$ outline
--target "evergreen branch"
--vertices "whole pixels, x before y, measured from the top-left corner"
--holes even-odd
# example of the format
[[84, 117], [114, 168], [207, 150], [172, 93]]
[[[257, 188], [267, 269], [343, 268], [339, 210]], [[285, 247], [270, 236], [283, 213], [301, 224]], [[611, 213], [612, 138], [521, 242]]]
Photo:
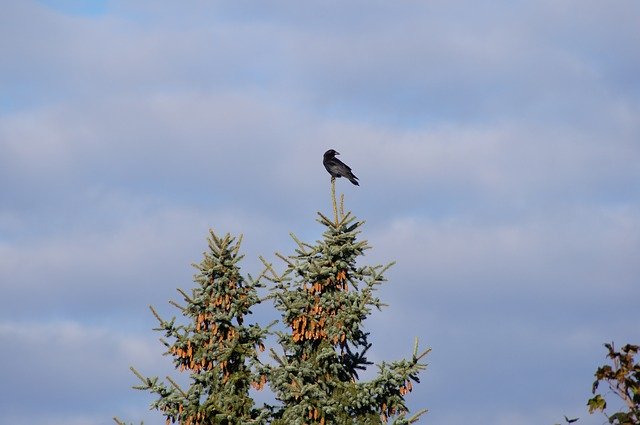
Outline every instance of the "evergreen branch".
[[430, 352], [431, 352], [431, 348], [428, 348], [420, 354], [418, 356], [418, 345], [419, 341], [417, 336], [415, 339], [415, 341], [413, 353], [413, 363], [416, 364], [425, 356]]
[[272, 322], [265, 327], [266, 332], [267, 331], [273, 326], [279, 322], [278, 320], [273, 320]]
[[265, 286], [260, 283], [260, 280], [264, 278], [268, 279], [268, 278], [265, 274], [267, 270], [264, 268], [257, 277], [255, 280], [250, 274], [247, 275], [248, 279], [248, 280], [252, 286], [257, 287], [261, 287]]
[[[267, 262], [262, 256], [259, 256], [259, 258], [262, 262], [265, 267], [265, 269], [271, 272], [273, 276], [273, 280], [277, 282], [280, 278], [273, 268], [272, 264]], [[265, 273], [264, 275], [266, 279], [267, 278], [268, 278]]]
[[323, 214], [321, 212], [317, 212], [317, 213], [321, 218], [322, 219], [320, 222], [329, 226], [331, 226], [335, 228], [335, 224], [328, 218]]
[[186, 308], [181, 306], [176, 302], [172, 300], [170, 300], [169, 303], [170, 304], [174, 306], [180, 310], [184, 312], [186, 309]]
[[175, 381], [174, 382], [170, 376], [166, 376], [166, 378], [176, 390], [177, 390], [186, 398], [188, 397], [187, 393], [185, 393]]
[[338, 223], [338, 214], [336, 202], [335, 181], [335, 177], [332, 176], [331, 181], [331, 187], [332, 197], [333, 209], [335, 221], [335, 224], [337, 227]]
[[277, 354], [273, 348], [270, 348], [270, 352], [273, 358], [283, 367], [285, 366], [285, 361]]
[[287, 258], [283, 255], [277, 252], [274, 254], [285, 262], [291, 267], [294, 267], [294, 264]]
[[392, 261], [382, 268], [382, 270], [378, 273], [381, 275], [383, 274], [389, 269], [396, 264], [396, 261]]
[[217, 244], [219, 244], [219, 239], [212, 228], [209, 229], [210, 239]]
[[417, 356], [414, 355], [414, 362], [416, 363], [430, 352], [432, 351], [431, 348], [428, 348], [419, 355]]
[[286, 300], [282, 294], [278, 292], [276, 295], [282, 302], [287, 308], [289, 310], [293, 309], [291, 307], [291, 306]]
[[130, 366], [130, 370], [138, 377], [143, 384], [148, 385], [149, 382], [147, 381], [150, 381], [141, 374], [132, 366]]
[[178, 288], [176, 290], [184, 297], [185, 301], [191, 304], [193, 303], [193, 301], [182, 289]]
[[257, 304], [261, 303], [273, 298], [274, 296], [272, 293], [261, 298], [258, 298], [258, 300]]
[[165, 322], [159, 315], [153, 307], [152, 305], [149, 305], [149, 307], [152, 313], [160, 323], [162, 325], [164, 325]]
[[[268, 281], [274, 283], [281, 283], [281, 281], [279, 279], [270, 277], [265, 275], [264, 278]], [[265, 299], [269, 298], [271, 297], [267, 297]], [[272, 290], [274, 289], [269, 289]]]
[[221, 254], [221, 250], [220, 247], [221, 243], [220, 238], [216, 235], [212, 229], [209, 230], [210, 234], [210, 240], [209, 247], [215, 254], [219, 256]]
[[305, 244], [297, 238], [295, 234], [291, 232], [290, 235], [299, 247], [301, 251], [304, 255], [305, 255], [309, 254], [305, 251]]
[[[338, 224], [339, 226], [343, 226], [345, 225], [353, 219], [351, 216], [351, 212], [347, 212], [347, 214], [342, 217], [342, 218]], [[364, 223], [363, 221], [362, 223]]]
[[[119, 425], [128, 425], [124, 422], [121, 422], [118, 418], [114, 417], [112, 419]], [[141, 420], [140, 425], [144, 425], [144, 422], [142, 421]]]
[[418, 351], [419, 341], [418, 337], [415, 337], [414, 347], [413, 354], [413, 358], [416, 358]]
[[235, 246], [232, 250], [232, 254], [235, 256], [237, 256], [243, 239], [243, 234], [240, 234], [237, 241]]
[[417, 422], [419, 419], [419, 417], [428, 412], [428, 409], [422, 409], [419, 411], [414, 415], [410, 418], [408, 419], [408, 423], [411, 424]]
[[221, 251], [225, 252], [229, 251], [229, 247], [235, 238], [234, 238], [228, 233], [226, 233], [222, 241]]
[[343, 221], [345, 217], [344, 212], [344, 194], [341, 194], [340, 199], [340, 214], [343, 218]]

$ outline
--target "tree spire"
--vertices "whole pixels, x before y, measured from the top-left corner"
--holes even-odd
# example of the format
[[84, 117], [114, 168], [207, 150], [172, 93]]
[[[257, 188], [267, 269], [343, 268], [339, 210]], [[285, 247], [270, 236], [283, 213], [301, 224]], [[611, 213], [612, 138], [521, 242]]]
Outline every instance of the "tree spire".
[[428, 351], [418, 353], [417, 344], [411, 359], [378, 365], [379, 375], [370, 382], [359, 382], [359, 372], [371, 364], [366, 357], [371, 345], [368, 340], [369, 333], [363, 331], [363, 324], [374, 308], [380, 309], [383, 305], [375, 293], [378, 286], [387, 280], [383, 275], [391, 265], [358, 266], [357, 261], [369, 247], [366, 241], [359, 241], [358, 237], [362, 224], [349, 212], [345, 213], [342, 196], [339, 211], [336, 200], [335, 182], [332, 178], [332, 192], [333, 220], [318, 212], [318, 221], [325, 228], [322, 239], [313, 244], [304, 243], [292, 236], [298, 247], [293, 255], [284, 258], [287, 269], [279, 276], [269, 264], [270, 274], [266, 276], [276, 284], [271, 293], [276, 306], [288, 331], [277, 332], [281, 353], [272, 352], [277, 365], [268, 367], [269, 383], [281, 405], [276, 411], [273, 424], [373, 424], [386, 423], [390, 420], [398, 424], [415, 422], [421, 413], [409, 418], [404, 398], [413, 388], [412, 382], [419, 382], [418, 373], [426, 367], [421, 361]]
[[[344, 210], [344, 198], [341, 194], [339, 209], [332, 178], [333, 220], [319, 212], [317, 220], [324, 229], [321, 239], [310, 245], [291, 234], [297, 246], [293, 255], [276, 254], [285, 264], [285, 272], [279, 273], [263, 258], [264, 270], [257, 280], [242, 277], [238, 266], [240, 241], [228, 235], [220, 238], [211, 230], [203, 260], [196, 265], [195, 286], [190, 292], [180, 290], [185, 306], [172, 302], [182, 315], [182, 321], [164, 319], [151, 307], [152, 314], [160, 321], [158, 329], [169, 341], [161, 339], [179, 372], [188, 373], [191, 380], [188, 388], [182, 388], [169, 376], [164, 383], [156, 377], [148, 378], [131, 368], [141, 382], [136, 388], [156, 394], [152, 407], [162, 412], [168, 424], [175, 422], [185, 425], [208, 425], [212, 424], [333, 425], [407, 424], [415, 422], [427, 410], [422, 410], [410, 417], [405, 401], [426, 365], [422, 361], [428, 350], [419, 353], [417, 339], [411, 358], [377, 364], [378, 374], [371, 381], [361, 381], [359, 373], [371, 365], [367, 355], [372, 346], [364, 329], [364, 322], [375, 309], [381, 309], [384, 305], [376, 294], [377, 287], [386, 281], [385, 272], [394, 264], [361, 266], [358, 261], [370, 247], [365, 240], [358, 240], [363, 223]], [[269, 327], [245, 323], [252, 307], [260, 301], [257, 294], [262, 278], [272, 282], [269, 298], [281, 316], [280, 331], [270, 332]], [[249, 394], [249, 388], [261, 389], [268, 383], [278, 402], [276, 406], [257, 407]], [[276, 336], [276, 348], [270, 348], [273, 363], [260, 363], [259, 354], [265, 349], [264, 340], [268, 334]]]
[[263, 340], [267, 333], [267, 329], [256, 325], [245, 326], [245, 317], [251, 313], [251, 307], [259, 302], [256, 289], [262, 285], [251, 277], [243, 278], [237, 264], [243, 257], [239, 252], [241, 237], [237, 240], [228, 234], [221, 238], [210, 230], [208, 249], [201, 263], [193, 265], [199, 271], [194, 277], [195, 287], [189, 295], [184, 291], [178, 289], [186, 304], [186, 308], [173, 303], [186, 320], [186, 324], [176, 324], [176, 317], [167, 322], [150, 306], [152, 312], [159, 322], [159, 327], [154, 330], [164, 333], [171, 342], [161, 339], [179, 372], [189, 373], [192, 383], [188, 389], [183, 389], [170, 377], [165, 377], [169, 384], [162, 383], [157, 377], [147, 378], [135, 369], [130, 368], [142, 383], [135, 388], [156, 394], [159, 398], [150, 406], [161, 411], [166, 418], [167, 424], [177, 422], [187, 425], [224, 424], [257, 424], [266, 423], [269, 413], [267, 408], [258, 409], [249, 395], [250, 385], [259, 390], [263, 388], [267, 378], [255, 372], [259, 363], [258, 352], [265, 350]]

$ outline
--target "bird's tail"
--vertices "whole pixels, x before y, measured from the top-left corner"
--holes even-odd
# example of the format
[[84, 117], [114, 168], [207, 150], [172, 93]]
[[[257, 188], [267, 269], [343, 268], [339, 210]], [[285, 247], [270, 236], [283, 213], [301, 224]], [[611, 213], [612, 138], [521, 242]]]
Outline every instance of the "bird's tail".
[[359, 186], [359, 183], [357, 179], [359, 179], [354, 175], [352, 174], [348, 176], [347, 177], [352, 184]]

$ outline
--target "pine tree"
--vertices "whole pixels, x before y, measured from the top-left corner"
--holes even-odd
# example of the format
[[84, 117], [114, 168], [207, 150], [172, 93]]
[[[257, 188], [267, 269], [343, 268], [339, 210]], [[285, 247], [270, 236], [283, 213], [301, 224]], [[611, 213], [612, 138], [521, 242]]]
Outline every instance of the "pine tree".
[[157, 377], [147, 378], [131, 367], [143, 384], [134, 388], [157, 394], [158, 398], [151, 407], [161, 411], [166, 418], [166, 424], [176, 422], [185, 425], [228, 424], [257, 424], [266, 423], [269, 413], [268, 409], [255, 407], [253, 401], [249, 396], [249, 388], [262, 389], [266, 382], [266, 376], [257, 374], [258, 352], [264, 350], [263, 341], [267, 333], [266, 329], [254, 324], [248, 326], [244, 324], [245, 317], [259, 300], [256, 290], [261, 284], [250, 277], [246, 280], [241, 276], [237, 263], [243, 258], [239, 253], [240, 242], [228, 235], [220, 239], [210, 230], [209, 248], [200, 264], [194, 266], [199, 270], [193, 281], [197, 284], [190, 295], [178, 289], [186, 304], [185, 308], [172, 302], [187, 320], [187, 325], [176, 324], [176, 317], [169, 321], [163, 319], [150, 307], [160, 324], [155, 330], [164, 333], [172, 342], [161, 339], [167, 348], [167, 354], [172, 356], [175, 367], [180, 371], [190, 373], [191, 386], [185, 391], [172, 379], [167, 377], [169, 385], [159, 381]]
[[[168, 376], [168, 385], [156, 377], [148, 378], [131, 368], [142, 383], [136, 388], [158, 395], [151, 407], [162, 411], [167, 424], [177, 422], [184, 425], [245, 424], [301, 425], [314, 424], [360, 425], [393, 423], [398, 425], [416, 422], [424, 409], [409, 418], [404, 398], [412, 389], [412, 382], [419, 382], [418, 373], [427, 366], [420, 361], [430, 350], [419, 353], [417, 341], [411, 358], [378, 365], [378, 375], [370, 381], [360, 383], [358, 373], [371, 364], [365, 355], [371, 346], [362, 325], [374, 308], [380, 309], [384, 304], [374, 295], [378, 286], [386, 281], [384, 274], [391, 265], [359, 266], [357, 261], [369, 247], [366, 241], [356, 240], [362, 225], [351, 213], [344, 213], [343, 198], [338, 212], [335, 194], [335, 180], [332, 178], [333, 221], [320, 212], [318, 221], [325, 227], [322, 240], [313, 245], [302, 242], [292, 234], [298, 246], [296, 254], [288, 257], [276, 254], [287, 263], [286, 269], [281, 275], [263, 258], [265, 269], [256, 280], [242, 277], [238, 266], [240, 242], [228, 235], [221, 239], [210, 231], [209, 247], [194, 279], [196, 286], [190, 294], [178, 289], [186, 304], [185, 308], [172, 301], [188, 322], [177, 325], [175, 316], [170, 322], [163, 319], [150, 307], [160, 324], [155, 330], [163, 333], [171, 342], [162, 339], [178, 371], [190, 373], [191, 384], [186, 391]], [[275, 364], [264, 364], [258, 359], [271, 326], [244, 325], [245, 318], [260, 300], [257, 293], [263, 277], [275, 284], [269, 297], [280, 312], [286, 331], [275, 332], [282, 352], [271, 351]], [[262, 389], [268, 383], [280, 404], [257, 407], [249, 395], [249, 388]]]
[[318, 221], [325, 227], [322, 240], [313, 245], [302, 242], [292, 234], [297, 245], [296, 254], [288, 257], [276, 254], [288, 264], [283, 274], [279, 275], [270, 264], [263, 260], [269, 272], [268, 278], [275, 283], [272, 297], [288, 330], [277, 332], [283, 354], [271, 352], [277, 364], [265, 367], [271, 388], [282, 405], [276, 410], [272, 424], [382, 424], [393, 418], [395, 424], [414, 423], [424, 410], [408, 419], [404, 396], [412, 390], [412, 381], [419, 382], [418, 373], [426, 366], [419, 361], [429, 352], [418, 353], [416, 344], [412, 358], [379, 365], [378, 377], [369, 382], [358, 382], [358, 371], [369, 365], [366, 354], [371, 345], [368, 341], [368, 333], [363, 331], [363, 323], [374, 307], [379, 309], [384, 305], [374, 294], [378, 286], [385, 281], [384, 273], [392, 265], [358, 266], [357, 260], [369, 247], [366, 241], [358, 241], [357, 236], [363, 223], [356, 220], [351, 213], [344, 213], [343, 199], [338, 213], [335, 196], [335, 181], [332, 181], [334, 214], [332, 221], [320, 212]]

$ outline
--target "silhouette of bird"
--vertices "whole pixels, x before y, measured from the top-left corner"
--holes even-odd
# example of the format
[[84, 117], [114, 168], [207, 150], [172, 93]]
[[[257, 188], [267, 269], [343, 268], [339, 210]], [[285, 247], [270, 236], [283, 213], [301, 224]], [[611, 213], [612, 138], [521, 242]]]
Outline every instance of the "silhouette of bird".
[[568, 423], [572, 423], [578, 421], [579, 418], [576, 418], [570, 419], [565, 415], [564, 417], [566, 422]]
[[352, 172], [351, 168], [335, 157], [335, 156], [340, 154], [333, 149], [330, 149], [324, 153], [323, 160], [323, 164], [326, 169], [332, 177], [332, 179], [339, 177], [344, 177], [348, 179], [353, 184], [359, 186], [358, 179]]

